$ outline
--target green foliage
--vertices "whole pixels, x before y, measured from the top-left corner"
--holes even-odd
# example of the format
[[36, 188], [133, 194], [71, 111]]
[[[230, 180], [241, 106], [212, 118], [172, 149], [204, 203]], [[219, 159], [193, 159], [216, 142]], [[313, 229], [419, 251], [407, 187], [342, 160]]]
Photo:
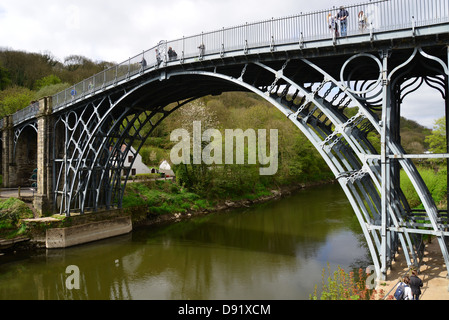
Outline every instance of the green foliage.
[[323, 267], [322, 278], [322, 286], [321, 295], [319, 296], [317, 292], [317, 286], [315, 286], [315, 292], [309, 296], [311, 300], [372, 300], [377, 291], [368, 289], [366, 285], [367, 276], [360, 268], [357, 275], [352, 272], [346, 273], [339, 265], [337, 270], [332, 273], [328, 264], [328, 274], [326, 278], [326, 269]]
[[41, 54], [10, 50], [6, 50], [4, 51], [0, 51], [0, 64], [8, 71], [11, 82], [11, 85], [24, 87], [32, 90], [36, 80], [41, 78], [46, 75], [51, 74], [52, 65], [49, 62], [48, 57]]
[[169, 149], [151, 146], [152, 142], [156, 141], [160, 141], [162, 140], [161, 144], [167, 143], [167, 141], [163, 139], [159, 138], [151, 139], [151, 140], [155, 140], [150, 142], [146, 146], [142, 147], [139, 153], [141, 155], [143, 163], [148, 166], [153, 166], [158, 167], [160, 163], [164, 160], [169, 158], [169, 153], [170, 153]]
[[42, 78], [35, 81], [34, 89], [38, 90], [44, 87], [52, 85], [59, 84], [62, 82], [60, 78], [53, 74]]
[[31, 209], [22, 201], [13, 197], [8, 199], [0, 199], [0, 233], [2, 236], [9, 235], [13, 232], [13, 234], [17, 234], [23, 227], [21, 223], [21, 219], [34, 218], [33, 213]]
[[446, 140], [446, 121], [445, 117], [438, 119], [435, 121], [434, 128], [431, 134], [425, 138], [425, 141], [429, 144], [430, 148], [429, 150], [434, 153], [446, 153], [447, 149]]
[[[245, 165], [224, 164], [225, 160], [223, 154], [222, 164], [204, 165], [182, 165], [173, 167], [178, 181], [190, 190], [203, 196], [210, 198], [218, 197], [231, 198], [241, 197], [243, 195], [251, 197], [256, 194], [265, 192], [269, 189], [293, 183], [303, 183], [333, 179], [333, 175], [317, 151], [312, 145], [285, 116], [262, 98], [252, 93], [232, 92], [216, 96], [209, 96], [202, 98], [192, 107], [186, 106], [177, 111], [159, 126], [164, 128], [158, 133], [165, 133], [166, 137], [158, 135], [156, 140], [149, 139], [148, 145], [153, 145], [157, 142], [160, 147], [170, 149], [174, 144], [161, 144], [162, 139], [168, 140], [170, 132], [181, 127], [192, 133], [192, 121], [201, 121], [203, 131], [212, 126], [220, 131], [224, 150], [226, 129], [254, 129], [257, 134], [257, 129], [265, 129], [267, 134], [267, 151], [269, 154], [270, 129], [278, 130], [278, 172], [273, 176], [260, 176], [259, 170], [260, 164], [250, 165], [247, 160], [248, 144], [244, 145], [245, 159]], [[210, 142], [206, 141], [203, 148]]]
[[103, 70], [113, 64], [106, 62], [94, 62], [82, 56], [71, 56], [66, 58], [64, 64], [55, 59], [50, 53], [29, 53], [21, 51], [0, 49], [0, 119], [29, 105], [33, 101], [46, 96], [50, 96], [63, 90], [74, 84], [95, 74]]
[[426, 137], [431, 133], [431, 130], [422, 126], [415, 121], [405, 119], [401, 117], [401, 143], [403, 146], [405, 151], [410, 154], [421, 154], [425, 152], [429, 147]]
[[3, 90], [7, 88], [12, 82], [10, 78], [9, 71], [4, 68], [0, 66], [0, 90]]
[[204, 164], [196, 165], [187, 165], [181, 164], [174, 167], [175, 172], [178, 182], [193, 192], [209, 199], [227, 198], [236, 200], [242, 198], [256, 198], [259, 196], [269, 194], [266, 185], [267, 181], [271, 178], [260, 176], [259, 171], [259, 167], [255, 165], [226, 165], [210, 167]]
[[[417, 168], [428, 188], [431, 195], [436, 203], [440, 209], [444, 209], [447, 205], [446, 192], [447, 194], [447, 169], [443, 167], [435, 169], [422, 166], [418, 166]], [[400, 176], [401, 182], [400, 186], [411, 208], [418, 209], [423, 209], [423, 206], [419, 197], [416, 191], [408, 177], [404, 171], [402, 171]]]
[[58, 84], [53, 84], [45, 86], [40, 89], [35, 93], [34, 98], [36, 100], [38, 100], [44, 97], [51, 96], [64, 90], [70, 87], [70, 83], [56, 83]]
[[144, 205], [148, 207], [148, 213], [157, 215], [173, 213], [184, 213], [191, 209], [206, 208], [210, 207], [209, 203], [196, 194], [190, 192], [170, 180], [155, 180], [157, 181], [136, 182], [128, 184], [123, 201], [123, 207], [127, 208], [135, 206], [140, 206]]
[[0, 118], [2, 118], [26, 107], [29, 106], [34, 97], [34, 95], [32, 91], [26, 88], [14, 86], [0, 92]]

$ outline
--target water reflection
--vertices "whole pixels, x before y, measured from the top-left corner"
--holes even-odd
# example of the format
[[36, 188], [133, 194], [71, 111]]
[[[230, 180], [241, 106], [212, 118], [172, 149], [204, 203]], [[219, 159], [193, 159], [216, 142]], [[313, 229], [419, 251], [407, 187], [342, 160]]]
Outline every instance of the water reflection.
[[[210, 215], [171, 225], [138, 229], [131, 234], [64, 250], [49, 250], [43, 253], [8, 261], [8, 257], [0, 257], [0, 299], [308, 299], [315, 284], [321, 283], [321, 271], [328, 263], [345, 267], [365, 267], [371, 264], [361, 240], [361, 231], [348, 203], [338, 186], [327, 186], [303, 191], [294, 196], [248, 209]], [[69, 275], [65, 272], [68, 265], [77, 265], [80, 271], [80, 290], [68, 290], [65, 283]]]

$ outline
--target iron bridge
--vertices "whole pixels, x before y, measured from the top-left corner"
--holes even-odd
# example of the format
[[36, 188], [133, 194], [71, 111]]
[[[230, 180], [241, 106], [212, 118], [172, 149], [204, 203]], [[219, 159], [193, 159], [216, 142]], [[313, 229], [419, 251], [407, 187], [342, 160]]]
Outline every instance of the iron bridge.
[[[104, 208], [120, 208], [127, 179], [121, 180], [126, 155], [130, 152], [135, 156], [156, 127], [173, 112], [199, 97], [233, 91], [252, 92], [264, 98], [286, 116], [311, 142], [330, 168], [344, 191], [360, 223], [379, 278], [385, 279], [386, 273], [399, 249], [404, 254], [409, 266], [419, 265], [423, 254], [423, 236], [429, 235], [437, 237], [446, 265], [449, 269], [447, 212], [438, 209], [413, 161], [422, 158], [449, 159], [449, 154], [405, 154], [399, 132], [402, 101], [425, 83], [445, 102], [445, 112], [449, 111], [449, 4], [447, 0], [390, 0], [369, 2], [345, 7], [349, 14], [346, 35], [336, 34], [330, 26], [328, 17], [336, 14], [336, 8], [241, 25], [158, 43], [156, 46], [50, 97], [43, 99], [0, 121], [2, 133], [2, 167], [5, 187], [20, 185], [32, 169], [37, 168], [37, 190], [34, 203], [39, 210], [59, 213], [67, 216], [75, 212], [83, 213]], [[411, 208], [400, 187], [401, 171], [410, 179], [422, 203], [422, 210]], [[375, 148], [367, 137], [370, 131], [380, 136], [381, 146]], [[355, 116], [348, 118], [343, 112], [350, 106], [358, 109]], [[177, 56], [168, 55], [170, 46], [177, 52]], [[425, 115], [427, 108], [423, 104], [421, 112]], [[148, 131], [140, 130], [145, 126], [152, 128]], [[131, 151], [131, 145], [139, 147]]]

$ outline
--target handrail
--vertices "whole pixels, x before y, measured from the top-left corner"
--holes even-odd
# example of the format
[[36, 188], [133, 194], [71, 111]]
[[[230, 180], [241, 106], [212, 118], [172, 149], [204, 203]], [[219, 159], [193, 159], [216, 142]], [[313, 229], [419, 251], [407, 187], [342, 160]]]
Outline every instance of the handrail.
[[14, 124], [18, 124], [22, 122], [26, 121], [34, 117], [38, 113], [39, 109], [39, 102], [32, 102], [29, 106], [25, 108], [18, 111], [12, 115], [12, 119]]
[[[296, 43], [300, 46], [307, 42], [333, 38], [333, 33], [329, 30], [328, 15], [336, 15], [339, 8], [334, 8], [280, 18], [276, 18], [230, 27], [169, 41], [162, 41], [157, 45], [143, 52], [78, 83], [65, 90], [53, 95], [53, 112], [61, 109], [67, 104], [73, 101], [77, 101], [105, 89], [110, 86], [137, 76], [151, 69], [157, 69], [172, 63], [185, 63], [188, 58], [192, 62], [208, 58], [206, 56], [217, 55], [223, 56], [227, 53], [236, 52], [242, 55], [246, 54], [252, 49], [263, 47], [273, 49], [279, 45]], [[420, 26], [445, 23], [449, 21], [449, 4], [447, 0], [377, 0], [346, 6], [349, 16], [347, 30], [347, 37], [356, 35], [405, 29], [413, 29]], [[167, 52], [170, 46], [178, 53], [175, 58], [169, 57]], [[364, 20], [360, 21], [358, 16], [360, 12], [364, 12]], [[142, 58], [146, 60], [146, 67], [141, 64]], [[158, 61], [156, 49], [160, 55]], [[199, 48], [203, 44], [203, 49]]]

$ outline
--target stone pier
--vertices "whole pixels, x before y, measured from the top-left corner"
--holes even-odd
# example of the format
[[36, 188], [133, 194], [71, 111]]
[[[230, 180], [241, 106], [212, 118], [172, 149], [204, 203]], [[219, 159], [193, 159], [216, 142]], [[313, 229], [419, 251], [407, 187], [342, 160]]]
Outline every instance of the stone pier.
[[132, 221], [130, 216], [118, 217], [113, 219], [94, 222], [63, 228], [54, 228], [46, 230], [46, 248], [50, 249], [61, 248], [65, 248], [90, 242], [104, 239], [120, 235], [126, 234], [132, 231]]

